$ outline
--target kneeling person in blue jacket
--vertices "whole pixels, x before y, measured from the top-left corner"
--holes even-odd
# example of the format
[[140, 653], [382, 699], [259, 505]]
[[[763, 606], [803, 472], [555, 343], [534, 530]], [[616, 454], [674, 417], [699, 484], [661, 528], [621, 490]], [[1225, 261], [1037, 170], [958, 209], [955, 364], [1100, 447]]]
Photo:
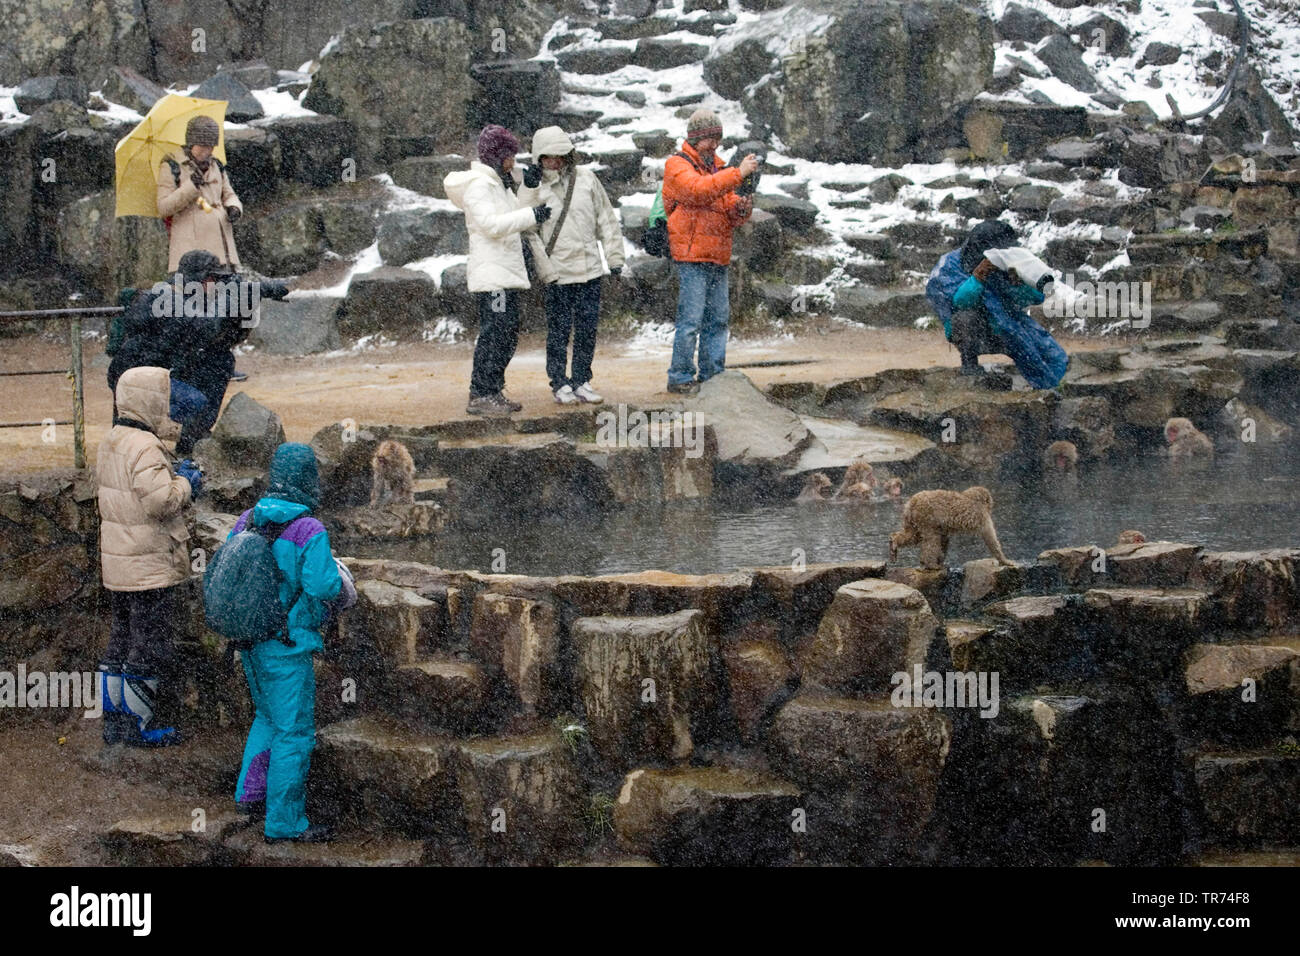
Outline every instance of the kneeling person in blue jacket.
[[322, 842], [331, 838], [329, 827], [310, 825], [305, 812], [305, 788], [315, 737], [315, 682], [312, 654], [323, 648], [322, 631], [331, 608], [343, 608], [356, 600], [351, 578], [332, 555], [328, 535], [320, 521], [310, 515], [319, 505], [318, 465], [312, 448], [301, 443], [280, 444], [271, 460], [268, 493], [240, 517], [229, 537], [242, 532], [251, 520], [254, 527], [288, 522], [272, 545], [272, 554], [284, 576], [279, 599], [288, 608], [289, 642], [268, 639], [240, 653], [255, 710], [236, 787], [236, 799], [242, 809], [251, 810], [264, 801], [266, 841]]
[[[1019, 244], [1013, 227], [993, 219], [975, 226], [961, 247], [943, 256], [933, 269], [926, 285], [926, 296], [943, 320], [946, 336], [959, 350], [962, 374], [977, 375], [982, 372], [978, 359], [981, 354], [996, 353], [1008, 355], [1029, 384], [1035, 388], [1053, 388], [1061, 381], [1069, 365], [1068, 355], [1051, 334], [1022, 310], [1045, 301], [1041, 286], [1054, 277], [1045, 272], [1037, 286], [1027, 283], [1013, 271], [998, 270], [986, 255], [991, 250], [1007, 250]], [[1024, 258], [1038, 262], [1031, 255]]]

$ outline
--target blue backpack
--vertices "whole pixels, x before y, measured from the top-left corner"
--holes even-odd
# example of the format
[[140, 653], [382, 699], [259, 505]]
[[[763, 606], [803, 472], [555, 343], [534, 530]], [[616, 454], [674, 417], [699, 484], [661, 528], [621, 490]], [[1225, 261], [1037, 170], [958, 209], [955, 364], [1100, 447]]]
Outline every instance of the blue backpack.
[[273, 556], [272, 545], [294, 522], [270, 523], [255, 528], [250, 515], [247, 526], [218, 549], [207, 566], [204, 575], [205, 622], [208, 628], [227, 638], [235, 649], [248, 649], [264, 641], [276, 639], [291, 647], [296, 644], [288, 635], [288, 613], [301, 595], [300, 584], [286, 607], [279, 599], [280, 588], [286, 577]]

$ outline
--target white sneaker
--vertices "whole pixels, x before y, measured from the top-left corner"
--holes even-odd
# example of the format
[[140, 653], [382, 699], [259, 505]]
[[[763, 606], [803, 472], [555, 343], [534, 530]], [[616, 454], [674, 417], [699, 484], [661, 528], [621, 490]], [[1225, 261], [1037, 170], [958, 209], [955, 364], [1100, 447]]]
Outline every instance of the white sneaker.
[[562, 405], [577, 404], [579, 400], [571, 386], [566, 384], [554, 392], [555, 399], [557, 403]]
[[592, 389], [589, 383], [585, 383], [572, 391], [581, 402], [593, 404], [599, 404], [603, 402], [603, 397]]

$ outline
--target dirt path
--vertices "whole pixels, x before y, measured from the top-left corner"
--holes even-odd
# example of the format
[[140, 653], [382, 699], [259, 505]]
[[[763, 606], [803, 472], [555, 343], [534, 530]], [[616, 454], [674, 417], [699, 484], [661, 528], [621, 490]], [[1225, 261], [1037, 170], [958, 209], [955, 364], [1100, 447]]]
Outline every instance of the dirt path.
[[[226, 398], [242, 390], [281, 415], [289, 440], [308, 441], [322, 426], [348, 418], [363, 424], [425, 424], [464, 418], [473, 342], [453, 344], [412, 344], [303, 357], [274, 356], [255, 350], [239, 357], [238, 367], [250, 375], [245, 383], [232, 383]], [[761, 388], [779, 381], [835, 382], [888, 369], [959, 365], [957, 353], [938, 332], [903, 329], [863, 329], [826, 324], [792, 337], [733, 341], [728, 348], [728, 365], [777, 360], [810, 360], [809, 364], [742, 369]], [[671, 343], [605, 340], [597, 349], [593, 384], [609, 402], [647, 403], [669, 400], [665, 389]], [[56, 376], [0, 378], [0, 422], [71, 418], [71, 382]], [[43, 443], [40, 428], [0, 429], [0, 475], [72, 466], [71, 427], [60, 426], [52, 443]], [[519, 417], [537, 417], [556, 408], [545, 377], [543, 335], [525, 336], [507, 372], [507, 393], [525, 406]], [[112, 402], [104, 380], [103, 342], [86, 343], [86, 438], [88, 461], [109, 426]], [[0, 340], [0, 371], [57, 368], [67, 362], [64, 343], [33, 336]], [[1063, 339], [1070, 351], [1114, 347], [1116, 340]]]

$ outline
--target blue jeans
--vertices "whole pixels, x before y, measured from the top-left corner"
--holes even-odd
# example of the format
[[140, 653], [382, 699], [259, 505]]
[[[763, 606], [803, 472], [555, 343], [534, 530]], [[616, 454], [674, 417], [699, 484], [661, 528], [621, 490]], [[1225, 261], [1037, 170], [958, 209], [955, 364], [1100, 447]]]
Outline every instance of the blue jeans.
[[668, 374], [668, 383], [674, 386], [694, 380], [697, 339], [699, 358], [699, 381], [705, 381], [724, 370], [729, 314], [728, 267], [710, 263], [678, 262], [679, 293], [672, 361]]

